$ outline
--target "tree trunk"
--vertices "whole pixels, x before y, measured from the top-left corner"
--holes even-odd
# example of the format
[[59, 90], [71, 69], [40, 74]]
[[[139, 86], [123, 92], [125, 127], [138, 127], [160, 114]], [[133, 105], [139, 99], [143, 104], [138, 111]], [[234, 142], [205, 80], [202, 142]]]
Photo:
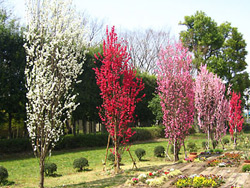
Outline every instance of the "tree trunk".
[[76, 136], [76, 123], [74, 119], [73, 122], [73, 135]]
[[234, 149], [238, 148], [237, 147], [237, 126], [235, 126], [235, 130], [234, 139]]
[[209, 128], [208, 131], [208, 136], [207, 140], [208, 138], [207, 145], [207, 150], [209, 150], [209, 139], [210, 135], [209, 132]]
[[40, 164], [39, 162], [40, 170], [40, 181], [39, 186], [40, 188], [44, 188], [44, 165], [45, 161], [43, 156], [41, 156], [40, 159]]
[[95, 136], [96, 134], [96, 123], [97, 122], [93, 121], [93, 127]]
[[83, 132], [85, 135], [87, 131], [86, 127], [87, 125], [87, 121], [85, 120], [83, 120]]
[[8, 113], [8, 138], [11, 139], [12, 137], [12, 113]]
[[187, 157], [187, 153], [184, 141], [183, 139], [183, 144], [185, 156], [186, 159]]

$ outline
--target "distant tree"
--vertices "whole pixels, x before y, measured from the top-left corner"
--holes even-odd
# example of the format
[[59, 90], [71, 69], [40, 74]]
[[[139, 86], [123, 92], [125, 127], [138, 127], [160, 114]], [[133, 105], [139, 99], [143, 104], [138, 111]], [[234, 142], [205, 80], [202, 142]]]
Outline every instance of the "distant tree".
[[151, 101], [154, 96], [154, 94], [156, 91], [156, 87], [157, 85], [156, 80], [156, 76], [154, 75], [152, 75], [146, 72], [142, 72], [144, 73], [137, 73], [136, 77], [141, 78], [144, 85], [144, 87], [143, 91], [140, 92], [139, 97], [143, 96], [145, 93], [145, 96], [141, 102], [137, 104], [135, 110], [135, 114], [137, 115], [135, 119], [138, 122], [140, 122], [140, 126], [150, 126], [155, 118], [155, 116], [152, 112], [148, 106], [149, 102]]
[[181, 146], [184, 142], [185, 138], [188, 134], [190, 129], [193, 122], [194, 110], [194, 98], [193, 81], [190, 73], [191, 67], [191, 56], [188, 52], [187, 49], [182, 46], [181, 42], [171, 45], [171, 44], [161, 51], [159, 55], [157, 78], [158, 90], [161, 101], [161, 103], [163, 114], [163, 124], [165, 125], [166, 129], [165, 128], [166, 137], [169, 141], [174, 147], [174, 153], [175, 161], [179, 160], [179, 153]]
[[78, 80], [81, 80], [81, 82], [77, 84], [74, 84], [74, 92], [79, 94], [76, 98], [76, 102], [80, 104], [79, 105], [73, 113], [73, 119], [74, 121], [78, 120], [89, 121], [100, 122], [99, 113], [98, 115], [99, 111], [96, 107], [101, 105], [102, 101], [100, 94], [100, 90], [96, 82], [95, 73], [96, 72], [92, 69], [95, 68], [100, 67], [101, 63], [100, 61], [96, 60], [95, 56], [94, 55], [98, 53], [102, 54], [102, 48], [100, 47], [92, 47], [88, 48], [87, 54], [86, 52], [84, 64], [82, 68], [85, 71], [80, 75], [78, 76]]
[[86, 44], [83, 38], [85, 30], [82, 25], [80, 17], [76, 14], [71, 1], [59, 0], [29, 0], [27, 3], [27, 30], [25, 34], [26, 39], [25, 48], [27, 55], [27, 63], [25, 71], [26, 79], [26, 84], [28, 92], [26, 96], [28, 100], [26, 105], [27, 113], [27, 126], [35, 155], [39, 158], [40, 174], [40, 180], [39, 187], [44, 188], [44, 165], [46, 157], [59, 139], [60, 135], [63, 135], [62, 127], [65, 123], [67, 119], [71, 118], [71, 113], [78, 106], [75, 102], [76, 95], [72, 94], [72, 84], [76, 82], [78, 76], [82, 71], [83, 62], [78, 62], [78, 59], [82, 57], [83, 48]]
[[24, 44], [23, 33], [22, 29], [19, 25], [18, 21], [14, 18], [12, 18], [9, 12], [5, 10], [0, 8], [0, 112], [1, 120], [8, 122], [8, 137], [11, 138], [12, 136], [12, 123], [13, 119], [20, 120], [25, 118], [25, 94], [26, 94], [24, 73], [25, 63], [25, 52], [23, 46]]
[[97, 84], [100, 88], [101, 92], [100, 94], [103, 100], [103, 102], [100, 108], [100, 117], [102, 121], [106, 126], [107, 130], [111, 136], [114, 146], [112, 152], [115, 156], [115, 173], [118, 173], [120, 167], [119, 164], [119, 156], [120, 158], [119, 148], [126, 146], [130, 138], [133, 134], [128, 126], [129, 123], [133, 122], [133, 116], [137, 102], [138, 102], [142, 99], [137, 97], [140, 91], [143, 90], [144, 86], [141, 79], [136, 78], [136, 71], [133, 66], [129, 62], [130, 58], [126, 48], [126, 46], [122, 46], [118, 39], [117, 35], [114, 30], [114, 26], [109, 33], [107, 27], [107, 39], [103, 41], [103, 55], [99, 54], [98, 53], [99, 57], [95, 57], [101, 60], [102, 64], [100, 68], [94, 68], [96, 74]]
[[237, 143], [237, 139], [238, 133], [240, 133], [242, 129], [242, 124], [243, 126], [244, 119], [242, 115], [241, 105], [240, 94], [238, 94], [233, 91], [230, 102], [230, 106], [229, 121], [229, 131], [231, 136], [234, 141], [234, 146], [236, 149]]
[[153, 94], [154, 97], [153, 97], [151, 101], [148, 102], [148, 107], [154, 115], [155, 117], [154, 123], [158, 124], [159, 126], [162, 123], [163, 119], [163, 115], [162, 108], [160, 102], [161, 100], [158, 94]]
[[138, 30], [132, 31], [125, 31], [122, 35], [125, 40], [126, 41], [133, 65], [139, 70], [143, 72], [147, 72], [151, 74], [155, 71], [156, 67], [156, 63], [161, 47], [162, 47], [166, 46], [169, 42], [169, 33], [168, 31], [160, 30], [147, 29], [142, 31]]
[[213, 144], [213, 148], [217, 147], [216, 146], [216, 142], [220, 141], [222, 137], [226, 134], [227, 126], [226, 128], [226, 123], [229, 119], [228, 120], [229, 114], [229, 103], [225, 96], [225, 85], [219, 77], [211, 72], [208, 71], [205, 64], [205, 66], [201, 66], [200, 71], [195, 81], [195, 105], [197, 113], [198, 124], [203, 131], [207, 133], [208, 145], [209, 150], [209, 140], [211, 139]]
[[180, 37], [184, 44], [184, 46], [188, 47], [190, 51], [192, 51], [194, 55], [193, 65], [195, 69], [199, 69], [201, 64], [206, 64], [208, 69], [217, 75], [226, 82], [227, 87], [231, 84], [232, 90], [240, 92], [243, 97], [244, 93], [244, 90], [250, 86], [249, 76], [246, 70], [247, 67], [246, 58], [247, 53], [246, 48], [246, 43], [242, 35], [237, 28], [231, 26], [231, 24], [226, 22], [219, 25], [202, 11], [198, 11], [195, 15], [189, 16], [185, 16], [184, 22], [179, 23], [186, 26], [188, 30], [180, 32]]

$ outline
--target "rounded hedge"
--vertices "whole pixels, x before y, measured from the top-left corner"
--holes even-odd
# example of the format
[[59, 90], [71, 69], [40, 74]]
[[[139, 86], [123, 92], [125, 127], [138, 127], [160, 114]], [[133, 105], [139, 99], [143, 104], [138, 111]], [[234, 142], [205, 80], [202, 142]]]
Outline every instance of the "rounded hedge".
[[141, 161], [141, 158], [146, 155], [146, 151], [143, 149], [141, 148], [139, 148], [135, 150], [135, 153], [139, 160]]
[[223, 140], [223, 144], [226, 144], [224, 145], [229, 144], [229, 142], [230, 142], [228, 138], [223, 138], [222, 142]]
[[154, 155], [157, 157], [163, 157], [165, 152], [165, 148], [162, 146], [156, 146], [154, 149]]
[[6, 168], [2, 166], [0, 166], [0, 183], [1, 183], [7, 179], [8, 177], [8, 172]]
[[77, 170], [82, 171], [84, 168], [85, 170], [85, 167], [89, 166], [88, 161], [87, 159], [82, 157], [82, 158], [75, 159], [73, 163], [73, 167], [79, 169]]
[[46, 176], [50, 176], [54, 174], [55, 171], [56, 173], [57, 169], [57, 165], [54, 163], [45, 163], [44, 169], [45, 173]]

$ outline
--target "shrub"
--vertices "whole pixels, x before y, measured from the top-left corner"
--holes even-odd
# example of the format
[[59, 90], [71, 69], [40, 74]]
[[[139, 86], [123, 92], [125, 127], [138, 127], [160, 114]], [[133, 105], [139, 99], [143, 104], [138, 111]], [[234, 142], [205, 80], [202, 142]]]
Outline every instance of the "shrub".
[[3, 183], [8, 177], [8, 172], [6, 168], [1, 166], [0, 167], [0, 183]]
[[[106, 133], [103, 134], [99, 133], [93, 134], [95, 133], [91, 133], [89, 134], [80, 134], [73, 136], [75, 135], [66, 135], [62, 137], [55, 147], [55, 150], [70, 149], [85, 147], [97, 147], [106, 146], [107, 144], [108, 134]], [[15, 139], [0, 139], [0, 154], [18, 153], [21, 152], [32, 152], [32, 145], [29, 138], [19, 138]], [[160, 138], [164, 138], [164, 127], [141, 127], [139, 128], [132, 128], [132, 131], [136, 131], [136, 134], [131, 137], [131, 142], [149, 140]]]
[[187, 150], [190, 152], [196, 152], [197, 151], [197, 147], [195, 143], [189, 142], [187, 145]]
[[73, 167], [78, 169], [78, 171], [83, 171], [81, 170], [85, 169], [85, 167], [89, 166], [88, 161], [86, 158], [77, 158], [79, 159], [75, 159], [73, 163]]
[[221, 154], [223, 151], [223, 149], [214, 149], [213, 151], [218, 154]]
[[164, 156], [165, 148], [162, 146], [156, 146], [154, 149], [154, 155], [157, 157], [163, 157]]
[[243, 166], [242, 169], [243, 172], [249, 172], [250, 170], [250, 165], [248, 164], [247, 164]]
[[45, 163], [44, 169], [46, 177], [47, 176], [52, 176], [54, 173], [55, 172], [57, 171], [57, 165], [54, 163]]
[[229, 144], [229, 139], [227, 138], [223, 138], [222, 142], [223, 140], [223, 144], [226, 144], [224, 145]]
[[[115, 155], [112, 153], [111, 152], [108, 156], [108, 159], [109, 161], [114, 163], [115, 159]], [[121, 161], [121, 156], [118, 155], [119, 164]]]
[[202, 143], [202, 148], [205, 150], [207, 147], [207, 143], [208, 142], [204, 141]]
[[214, 140], [212, 142], [213, 148], [216, 148], [218, 144], [218, 141]]
[[141, 158], [146, 155], [146, 151], [143, 149], [141, 148], [139, 148], [135, 150], [135, 153], [139, 160], [141, 161]]

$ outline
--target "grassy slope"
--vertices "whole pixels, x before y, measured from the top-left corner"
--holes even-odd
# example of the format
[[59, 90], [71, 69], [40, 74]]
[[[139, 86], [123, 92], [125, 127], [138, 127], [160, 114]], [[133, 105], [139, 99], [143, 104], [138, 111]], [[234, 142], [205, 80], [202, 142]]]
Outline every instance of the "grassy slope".
[[[72, 187], [107, 187], [120, 184], [124, 182], [136, 172], [127, 170], [132, 168], [132, 163], [127, 151], [122, 157], [122, 163], [125, 165], [121, 167], [126, 171], [122, 175], [118, 175], [115, 179], [111, 176], [106, 174], [101, 170], [103, 169], [102, 162], [105, 157], [105, 148], [97, 148], [93, 149], [82, 149], [67, 151], [54, 152], [50, 158], [49, 161], [57, 164], [58, 169], [57, 171], [58, 177], [45, 177], [45, 187], [56, 187], [64, 185], [72, 185]], [[38, 160], [33, 157], [7, 156], [7, 158], [0, 160], [0, 165], [6, 167], [9, 173], [9, 181], [13, 181], [16, 183], [11, 187], [37, 187], [39, 180], [39, 171]], [[142, 148], [146, 150], [145, 160], [137, 163], [138, 168], [143, 171], [147, 171], [152, 170], [149, 168], [155, 169], [160, 168], [161, 165], [166, 165], [167, 163], [164, 158], [156, 158], [153, 153], [154, 147], [161, 145], [167, 148], [167, 143], [164, 139], [153, 142], [134, 144], [131, 148], [131, 153], [135, 159], [134, 150], [138, 148]], [[88, 159], [89, 163], [89, 171], [81, 172], [77, 172], [72, 166], [74, 159], [84, 157]], [[195, 142], [201, 151], [201, 143], [206, 140], [206, 134], [195, 134], [187, 138], [185, 142]], [[180, 156], [182, 160], [184, 156], [182, 149]], [[109, 169], [111, 166], [108, 166]]]

